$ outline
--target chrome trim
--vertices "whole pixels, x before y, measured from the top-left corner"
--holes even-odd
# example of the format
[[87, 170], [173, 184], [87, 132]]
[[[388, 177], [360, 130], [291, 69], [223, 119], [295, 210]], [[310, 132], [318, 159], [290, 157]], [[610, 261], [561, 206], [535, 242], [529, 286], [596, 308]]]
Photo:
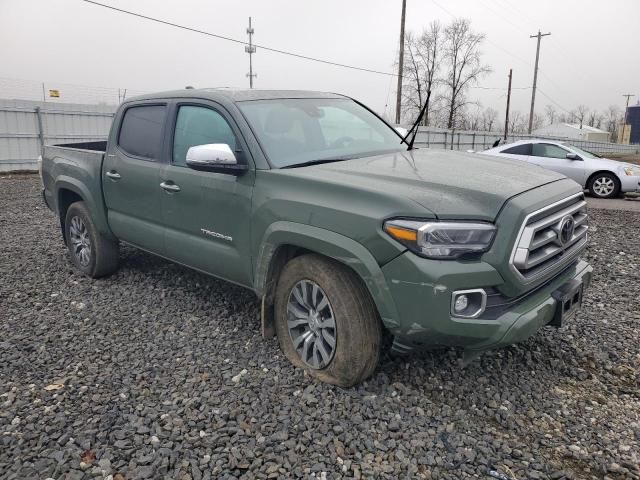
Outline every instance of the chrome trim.
[[[576, 258], [586, 244], [588, 235], [587, 213], [582, 211], [587, 205], [583, 193], [577, 193], [540, 209], [527, 215], [523, 221], [516, 238], [509, 262], [509, 268], [523, 284], [529, 284], [543, 276], [550, 270], [560, 268]], [[557, 228], [569, 214], [575, 220], [575, 229], [571, 239], [566, 243], [560, 242]], [[532, 268], [562, 253], [567, 253], [556, 262], [530, 276], [525, 276], [518, 268]], [[563, 204], [570, 204], [561, 210], [530, 224], [531, 218], [538, 216]], [[539, 251], [543, 249], [538, 257], [531, 264], [530, 257], [531, 250]], [[536, 234], [544, 232], [541, 238], [536, 239]], [[572, 203], [576, 199], [583, 200]]]
[[[470, 319], [474, 319], [480, 316], [485, 311], [487, 302], [487, 294], [485, 290], [481, 288], [476, 289], [461, 290], [453, 291], [451, 295], [451, 300], [450, 311], [452, 316], [456, 318]], [[470, 293], [481, 293], [481, 304], [479, 309], [472, 315], [463, 315], [456, 313], [454, 309], [455, 301], [456, 297], [463, 294], [468, 294]]]

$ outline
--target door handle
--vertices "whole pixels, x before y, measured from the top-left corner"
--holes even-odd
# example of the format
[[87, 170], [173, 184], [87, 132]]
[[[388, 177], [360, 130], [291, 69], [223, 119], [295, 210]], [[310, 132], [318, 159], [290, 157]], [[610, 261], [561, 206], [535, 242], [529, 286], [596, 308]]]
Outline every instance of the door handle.
[[121, 175], [114, 170], [106, 172], [106, 176], [114, 180], [119, 180], [121, 177]]
[[179, 192], [181, 190], [179, 186], [173, 183], [162, 182], [159, 186], [165, 190], [165, 191], [173, 193]]

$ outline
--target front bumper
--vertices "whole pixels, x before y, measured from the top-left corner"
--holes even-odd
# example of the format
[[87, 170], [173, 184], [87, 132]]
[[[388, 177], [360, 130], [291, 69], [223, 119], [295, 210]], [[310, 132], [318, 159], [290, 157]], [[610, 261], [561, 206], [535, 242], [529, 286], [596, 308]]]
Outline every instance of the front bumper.
[[410, 253], [405, 253], [382, 268], [399, 314], [398, 321], [386, 326], [394, 336], [394, 351], [404, 353], [414, 349], [441, 346], [456, 346], [471, 351], [480, 351], [515, 343], [525, 340], [553, 320], [557, 307], [557, 301], [551, 296], [559, 287], [575, 279], [582, 282], [586, 289], [591, 281], [592, 267], [583, 261], [575, 261], [556, 276], [526, 293], [489, 304], [485, 312], [475, 319], [454, 318], [450, 313], [451, 291], [473, 288], [484, 288], [500, 297], [498, 289], [504, 282], [500, 275], [489, 265], [483, 262], [472, 262], [468, 263], [424, 260]]
[[621, 183], [621, 193], [630, 193], [634, 192], [636, 193], [640, 193], [640, 176], [619, 176]]

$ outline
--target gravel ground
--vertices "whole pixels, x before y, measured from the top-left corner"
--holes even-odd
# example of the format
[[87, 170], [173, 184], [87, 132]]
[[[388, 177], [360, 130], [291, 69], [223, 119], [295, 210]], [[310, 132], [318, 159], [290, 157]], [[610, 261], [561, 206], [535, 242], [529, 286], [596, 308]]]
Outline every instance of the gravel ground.
[[137, 478], [427, 478], [438, 479], [489, 478], [493, 469], [503, 479], [638, 479], [640, 454], [639, 237], [640, 213], [592, 210], [593, 236], [587, 255], [595, 268], [595, 279], [580, 316], [560, 330], [548, 328], [523, 344], [487, 354], [462, 370], [454, 350], [431, 352], [400, 359], [385, 358], [374, 377], [356, 389], [345, 390], [315, 382], [289, 365], [274, 341], [260, 338], [258, 304], [251, 293], [132, 249], [123, 248], [121, 269], [112, 278], [95, 281], [79, 276], [70, 265], [53, 215], [41, 204], [36, 176], [0, 178], [0, 478], [132, 479]]

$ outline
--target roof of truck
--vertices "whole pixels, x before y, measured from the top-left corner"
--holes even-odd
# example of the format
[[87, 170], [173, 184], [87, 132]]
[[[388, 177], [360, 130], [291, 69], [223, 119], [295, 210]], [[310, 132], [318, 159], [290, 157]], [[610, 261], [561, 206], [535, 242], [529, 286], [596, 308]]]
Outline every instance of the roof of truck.
[[300, 98], [346, 98], [342, 95], [333, 93], [312, 91], [296, 90], [270, 90], [248, 89], [222, 88], [203, 88], [201, 89], [186, 89], [160, 92], [133, 97], [127, 100], [130, 101], [171, 98], [208, 98], [212, 100], [218, 100], [223, 98], [234, 102], [260, 100], [275, 99]]

